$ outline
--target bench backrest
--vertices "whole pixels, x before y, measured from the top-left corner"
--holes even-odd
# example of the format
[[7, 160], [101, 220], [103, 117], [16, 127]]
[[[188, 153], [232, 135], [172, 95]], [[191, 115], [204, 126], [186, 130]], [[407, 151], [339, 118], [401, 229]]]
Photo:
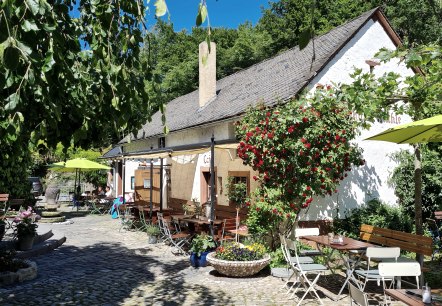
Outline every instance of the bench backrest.
[[0, 194], [0, 202], [7, 202], [9, 198], [9, 194]]
[[402, 250], [421, 254], [431, 256], [433, 252], [432, 247], [432, 238], [420, 235], [413, 234], [389, 229], [381, 228], [365, 224], [362, 224], [360, 230], [360, 239], [368, 242], [384, 246], [393, 247], [398, 247]]

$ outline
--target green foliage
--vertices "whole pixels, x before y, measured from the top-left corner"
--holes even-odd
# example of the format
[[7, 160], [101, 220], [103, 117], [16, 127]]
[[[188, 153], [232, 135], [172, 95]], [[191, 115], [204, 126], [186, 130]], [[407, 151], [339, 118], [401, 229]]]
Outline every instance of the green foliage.
[[408, 215], [399, 207], [392, 207], [376, 199], [373, 199], [360, 208], [349, 210], [345, 212], [345, 218], [343, 219], [336, 218], [333, 222], [333, 231], [336, 233], [342, 234], [349, 237], [358, 238], [360, 231], [360, 225], [365, 224], [372, 225], [377, 227], [394, 229], [394, 230], [412, 233], [413, 227], [413, 219]]
[[248, 216], [246, 222], [248, 229], [249, 233], [261, 241], [266, 241], [269, 245], [269, 249], [273, 251], [278, 247], [279, 235], [279, 226], [282, 222], [282, 217], [278, 215], [272, 213], [267, 209], [262, 209], [260, 208], [267, 205], [255, 205], [255, 204], [249, 209]]
[[301, 208], [307, 208], [316, 196], [331, 195], [353, 165], [363, 165], [359, 148], [350, 142], [356, 136], [358, 124], [351, 115], [350, 111], [345, 103], [336, 103], [330, 89], [318, 89], [313, 96], [306, 96], [275, 108], [269, 108], [261, 106], [249, 110], [236, 126], [236, 132], [240, 142], [238, 149], [238, 156], [260, 174], [253, 178], [261, 183], [256, 192], [256, 201], [251, 208], [257, 208], [264, 213], [270, 212], [282, 218], [290, 219], [295, 217]]
[[158, 236], [160, 235], [160, 231], [159, 227], [153, 224], [149, 224], [146, 226], [146, 230], [145, 230], [148, 235], [153, 236]]
[[[296, 46], [306, 39], [300, 39], [302, 35], [310, 34], [311, 30], [318, 34], [322, 34], [347, 21], [358, 16], [372, 7], [365, 1], [335, 0], [330, 1], [314, 2], [310, 0], [279, 0], [281, 1], [270, 2], [269, 8], [263, 11], [263, 15], [257, 26], [258, 30], [269, 33], [273, 41], [271, 52], [274, 54]], [[311, 24], [311, 17], [313, 17], [313, 23]], [[312, 4], [315, 9], [312, 12]], [[284, 29], [290, 29], [290, 31], [282, 30]]]
[[[439, 210], [442, 199], [442, 165], [440, 161], [442, 157], [441, 152], [442, 147], [437, 144], [432, 144], [432, 149], [428, 146], [423, 146], [421, 151], [422, 155], [422, 208], [424, 220], [433, 217], [434, 211]], [[399, 203], [409, 217], [413, 217], [415, 213], [414, 206], [414, 185], [409, 185], [414, 179], [414, 159], [412, 154], [408, 151], [403, 150], [394, 154], [394, 159], [398, 162], [398, 166], [394, 170], [391, 177], [391, 182], [395, 188], [395, 192], [399, 200]]]
[[277, 248], [276, 250], [269, 253], [271, 258], [270, 266], [271, 268], [280, 267], [287, 267], [287, 263], [285, 259], [281, 248]]
[[266, 252], [265, 248], [262, 244], [258, 243], [254, 243], [250, 245], [244, 246], [238, 243], [234, 242], [232, 243], [227, 243], [221, 246], [216, 249], [215, 257], [219, 259], [230, 261], [245, 261], [258, 260], [263, 258]]
[[201, 253], [212, 250], [216, 247], [216, 244], [212, 236], [203, 233], [203, 234], [196, 235], [192, 240], [190, 247], [190, 251], [197, 254], [197, 256], [201, 256]]
[[240, 208], [246, 205], [246, 201], [248, 200], [247, 193], [247, 184], [243, 182], [235, 182], [235, 178], [233, 177], [229, 177], [226, 186], [227, 193], [226, 194], [229, 200], [235, 204], [237, 208]]

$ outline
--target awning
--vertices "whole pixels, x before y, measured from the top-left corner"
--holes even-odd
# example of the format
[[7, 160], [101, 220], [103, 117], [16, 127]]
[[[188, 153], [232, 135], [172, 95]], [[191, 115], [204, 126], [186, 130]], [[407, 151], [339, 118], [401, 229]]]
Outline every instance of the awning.
[[[203, 142], [205, 143], [200, 143], [164, 148], [151, 150], [147, 151], [129, 152], [125, 154], [118, 153], [118, 157], [126, 160], [137, 159], [152, 159], [172, 157], [186, 155], [190, 155], [201, 154], [210, 151], [210, 142]], [[227, 139], [227, 140], [216, 141], [215, 149], [236, 149], [238, 145], [237, 141], [233, 139]]]

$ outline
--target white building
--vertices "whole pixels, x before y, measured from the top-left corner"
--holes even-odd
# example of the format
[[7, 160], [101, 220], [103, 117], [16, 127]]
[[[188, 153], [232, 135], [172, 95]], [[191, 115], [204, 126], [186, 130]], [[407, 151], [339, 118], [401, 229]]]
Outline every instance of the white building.
[[[367, 63], [382, 46], [394, 50], [401, 42], [380, 10], [374, 9], [325, 34], [315, 38], [315, 58], [312, 64], [313, 46], [311, 42], [303, 51], [296, 47], [217, 81], [215, 77], [216, 53], [214, 44], [205, 64], [201, 65], [201, 55], [207, 56], [207, 44], [200, 44], [200, 86], [198, 90], [170, 101], [167, 105], [165, 114], [170, 132], [164, 136], [160, 113], [155, 114], [149, 122], [134, 136], [125, 138], [103, 157], [115, 161], [114, 189], [120, 194], [124, 191], [135, 193], [136, 200], [146, 204], [150, 201], [150, 184], [153, 188], [152, 202], [160, 203], [160, 184], [162, 188], [163, 206], [177, 209], [194, 199], [203, 203], [209, 199], [210, 174], [209, 170], [210, 156], [209, 146], [212, 133], [219, 148], [215, 154], [215, 179], [218, 217], [226, 216], [235, 210], [229, 205], [224, 191], [228, 175], [247, 181], [250, 190], [255, 188], [255, 182], [251, 179], [253, 170], [242, 164], [242, 160], [236, 157], [236, 151], [232, 145], [235, 141], [233, 123], [241, 117], [250, 105], [256, 105], [259, 101], [269, 106], [291, 99], [304, 90], [313, 91], [317, 84], [345, 83], [351, 82], [350, 74], [357, 67], [369, 72], [370, 67]], [[396, 164], [388, 158], [390, 154], [406, 146], [361, 140], [393, 126], [410, 121], [410, 118], [392, 114], [390, 121], [376, 124], [369, 131], [363, 131], [357, 142], [364, 150], [365, 166], [354, 169], [342, 183], [338, 193], [326, 198], [316, 198], [304, 220], [321, 220], [333, 217], [338, 206], [341, 211], [362, 205], [372, 198], [378, 198], [393, 205], [397, 202], [393, 189], [387, 183], [389, 176]], [[401, 63], [391, 62], [374, 67], [374, 72], [380, 75], [387, 71], [393, 71], [405, 77], [414, 73]], [[153, 158], [156, 166], [151, 181], [150, 172], [150, 162]], [[162, 158], [165, 171], [161, 177], [158, 158]]]

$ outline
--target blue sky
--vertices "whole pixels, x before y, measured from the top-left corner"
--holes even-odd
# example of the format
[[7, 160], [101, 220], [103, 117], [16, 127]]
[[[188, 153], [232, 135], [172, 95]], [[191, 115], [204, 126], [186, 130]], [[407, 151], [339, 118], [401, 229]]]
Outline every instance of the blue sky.
[[[207, 0], [207, 7], [208, 7], [210, 23], [212, 27], [220, 27], [237, 28], [238, 25], [246, 21], [250, 21], [255, 25], [261, 16], [261, 6], [268, 8], [268, 0]], [[174, 26], [174, 31], [179, 31], [183, 29], [190, 31], [195, 24], [196, 17], [200, 0], [166, 0], [170, 15], [170, 19]], [[153, 6], [154, 0], [150, 0], [150, 14], [148, 17], [148, 24], [152, 26], [155, 22], [154, 15], [155, 11], [155, 7]], [[167, 20], [169, 16], [165, 15], [162, 19]], [[202, 25], [206, 27], [206, 23]]]

